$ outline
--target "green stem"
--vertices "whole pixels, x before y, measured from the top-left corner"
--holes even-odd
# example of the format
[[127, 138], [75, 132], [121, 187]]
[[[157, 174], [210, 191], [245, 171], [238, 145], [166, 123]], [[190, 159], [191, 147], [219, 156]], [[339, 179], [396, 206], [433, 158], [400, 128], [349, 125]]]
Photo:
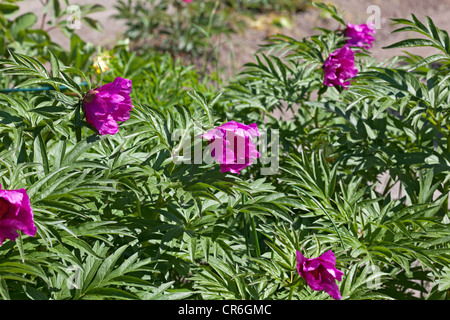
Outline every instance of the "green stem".
[[138, 197], [139, 196], [135, 196], [138, 198], [136, 199], [137, 203], [136, 201], [137, 207], [137, 213], [139, 218], [143, 218], [142, 217], [141, 202], [140, 201]]
[[319, 129], [318, 113], [319, 109], [317, 106], [315, 109], [314, 116], [314, 120], [316, 130], [318, 127]]
[[295, 288], [293, 285], [290, 289], [289, 294], [288, 300], [292, 300], [293, 293]]
[[450, 153], [450, 137], [447, 137], [447, 152]]
[[450, 209], [448, 209], [449, 205], [449, 197], [448, 195], [450, 190], [449, 189], [449, 185], [450, 184], [446, 183], [443, 188], [443, 194], [448, 196], [444, 202], [443, 206], [444, 212], [446, 212]]
[[257, 234], [257, 232], [255, 224], [254, 218], [252, 215], [250, 218], [254, 241], [256, 252], [256, 256], [259, 257], [261, 256], [261, 253], [258, 239]]
[[77, 142], [80, 142], [81, 140], [81, 101], [76, 108], [75, 115], [75, 130]]

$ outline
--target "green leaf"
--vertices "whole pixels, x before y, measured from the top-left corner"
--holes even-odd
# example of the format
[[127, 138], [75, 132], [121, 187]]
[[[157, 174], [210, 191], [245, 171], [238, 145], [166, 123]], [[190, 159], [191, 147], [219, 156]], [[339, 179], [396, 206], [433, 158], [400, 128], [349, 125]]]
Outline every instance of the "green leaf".
[[97, 143], [104, 138], [99, 136], [96, 134], [90, 136], [76, 144], [66, 155], [63, 160], [61, 164], [62, 165], [64, 166], [71, 165], [82, 155], [90, 149]]
[[59, 77], [60, 67], [58, 59], [55, 55], [50, 49], [49, 51], [51, 60], [52, 72], [52, 76], [55, 77]]
[[418, 47], [431, 46], [440, 49], [440, 48], [434, 41], [425, 39], [415, 38], [411, 38], [413, 39], [408, 39], [400, 41], [391, 45], [382, 48], [385, 49], [401, 48]]
[[20, 9], [19, 6], [16, 5], [12, 3], [6, 3], [2, 2], [1, 4], [0, 2], [0, 10], [3, 14], [8, 15], [14, 14], [15, 13]]
[[81, 298], [84, 300], [93, 300], [98, 299], [102, 300], [106, 299], [129, 300], [140, 300], [138, 296], [130, 292], [115, 288], [106, 288], [96, 287], [98, 288], [91, 289]]
[[14, 38], [18, 37], [19, 33], [34, 26], [37, 22], [37, 18], [35, 14], [30, 12], [22, 15], [15, 19], [15, 20], [11, 27], [11, 33]]

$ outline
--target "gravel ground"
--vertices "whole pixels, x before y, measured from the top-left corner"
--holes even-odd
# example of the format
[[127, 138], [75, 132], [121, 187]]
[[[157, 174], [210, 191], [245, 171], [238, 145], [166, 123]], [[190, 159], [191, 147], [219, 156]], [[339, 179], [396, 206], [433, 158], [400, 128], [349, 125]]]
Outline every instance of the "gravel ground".
[[[396, 55], [401, 54], [403, 49], [382, 49], [386, 46], [396, 42], [413, 36], [413, 33], [401, 33], [391, 34], [392, 30], [397, 29], [392, 24], [390, 19], [395, 18], [405, 18], [410, 19], [413, 12], [419, 20], [424, 21], [426, 16], [431, 17], [435, 23], [437, 27], [450, 31], [450, 21], [447, 16], [450, 12], [450, 0], [333, 0], [325, 2], [334, 4], [343, 15], [344, 20], [354, 24], [359, 24], [366, 23], [370, 17], [374, 14], [374, 11], [367, 10], [372, 6], [377, 6], [379, 10], [380, 23], [379, 27], [376, 31], [376, 40], [371, 50], [373, 56], [380, 60], [387, 59]], [[333, 30], [339, 25], [333, 20], [322, 17], [319, 11], [315, 8], [299, 13], [294, 18], [292, 28], [282, 29], [267, 28], [264, 30], [246, 30], [245, 34], [235, 36], [232, 41], [235, 52], [236, 60], [239, 65], [252, 59], [252, 55], [266, 36], [277, 32], [285, 34], [293, 37], [299, 39], [310, 35], [317, 34], [316, 27], [325, 27]], [[414, 48], [414, 53], [425, 56], [432, 54], [435, 49], [430, 49]]]
[[[394, 28], [391, 24], [390, 18], [410, 18], [413, 12], [422, 22], [427, 15], [433, 19], [437, 27], [450, 31], [450, 20], [447, 16], [450, 12], [450, 0], [329, 0], [324, 2], [331, 3], [337, 6], [339, 12], [343, 12], [345, 21], [355, 24], [365, 23], [375, 13], [367, 10], [372, 6], [378, 6], [380, 14], [380, 28], [376, 30], [376, 40], [371, 51], [375, 57], [381, 60], [400, 54], [401, 50], [388, 50], [381, 48], [408, 37], [409, 33], [390, 34]], [[224, 41], [219, 51], [223, 53], [221, 58], [223, 66], [232, 63], [236, 68], [253, 59], [253, 55], [266, 36], [275, 33], [282, 33], [296, 38], [300, 38], [317, 33], [314, 27], [324, 27], [332, 29], [338, 25], [330, 19], [324, 18], [317, 9], [311, 8], [292, 17], [292, 27], [281, 29], [270, 27], [254, 28], [250, 27], [241, 34], [233, 35], [230, 41]], [[117, 0], [102, 1], [98, 0], [72, 0], [69, 4], [101, 4], [107, 9], [89, 16], [100, 21], [105, 29], [101, 34], [83, 25], [77, 32], [82, 38], [97, 45], [109, 46], [114, 44], [122, 35], [124, 28], [124, 21], [114, 20], [111, 16], [116, 12], [114, 6]], [[20, 3], [22, 13], [30, 11], [37, 13], [42, 10], [41, 0], [26, 0]], [[54, 41], [68, 47], [69, 42], [64, 35], [53, 29], [50, 33]], [[430, 49], [415, 49], [414, 52], [421, 55], [428, 55], [434, 51]], [[233, 48], [234, 58], [230, 59], [229, 51]], [[42, 17], [39, 17], [38, 28], [42, 22]]]
[[[114, 6], [118, 0], [69, 0], [69, 4], [74, 5], [99, 4], [106, 8], [103, 11], [90, 14], [89, 17], [96, 20], [100, 21], [104, 30], [103, 32], [98, 32], [82, 24], [80, 29], [76, 31], [80, 37], [86, 41], [91, 42], [97, 45], [107, 46], [115, 43], [117, 39], [121, 37], [121, 34], [124, 29], [124, 22], [115, 20], [111, 16], [117, 12]], [[20, 14], [27, 12], [34, 12], [38, 17], [38, 21], [35, 27], [40, 29], [42, 22], [42, 14], [41, 14], [43, 7], [41, 0], [24, 0], [23, 2], [19, 2], [20, 10]], [[62, 45], [66, 48], [69, 48], [70, 41], [57, 29], [54, 29], [48, 32], [53, 41]]]

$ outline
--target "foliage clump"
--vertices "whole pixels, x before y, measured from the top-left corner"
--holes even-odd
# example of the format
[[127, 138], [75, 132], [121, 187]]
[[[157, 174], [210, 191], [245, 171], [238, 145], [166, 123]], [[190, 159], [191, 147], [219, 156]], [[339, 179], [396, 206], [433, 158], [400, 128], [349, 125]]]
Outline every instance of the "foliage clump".
[[[377, 62], [366, 48], [349, 45], [344, 31], [347, 26], [334, 7], [316, 3], [342, 25], [341, 31], [322, 29], [320, 34], [297, 40], [283, 35], [271, 36], [237, 77], [224, 83], [180, 60], [173, 52], [148, 50], [133, 51], [124, 40], [108, 50], [84, 42], [70, 28], [65, 30], [71, 42], [69, 51], [55, 44], [43, 29], [32, 29], [37, 17], [33, 13], [16, 17], [17, 5], [12, 1], [0, 4], [1, 54], [0, 129], [0, 183], [3, 190], [27, 190], [37, 233], [33, 236], [21, 233], [15, 241], [7, 240], [0, 246], [0, 298], [5, 299], [65, 300], [78, 299], [331, 299], [325, 290], [315, 290], [300, 268], [298, 258], [305, 264], [316, 260], [340, 276], [333, 286], [333, 296], [345, 299], [447, 299], [450, 282], [449, 218], [448, 201], [450, 178], [450, 44], [448, 33], [436, 27], [429, 17], [424, 23], [415, 17], [393, 21], [402, 26], [395, 32], [412, 32], [421, 36], [392, 44], [388, 48], [430, 46], [440, 52], [427, 58], [411, 54]], [[192, 155], [206, 156], [208, 142], [200, 136], [228, 122], [257, 125], [260, 136], [255, 142], [261, 157], [236, 172], [222, 172], [218, 162], [192, 159]], [[113, 83], [118, 77], [132, 82], [131, 98], [132, 109], [114, 134], [102, 134], [85, 117], [86, 102], [101, 85]], [[347, 46], [355, 53], [351, 55], [357, 72], [346, 86], [324, 85], [324, 63], [334, 51]], [[1, 192], [0, 222], [13, 205]], [[57, 18], [68, 14], [57, 0], [48, 2]], [[128, 30], [128, 36], [138, 35], [146, 30], [138, 23]], [[109, 112], [128, 96], [111, 94], [108, 99], [116, 99]], [[382, 175], [388, 177], [386, 186], [379, 185]], [[98, 28], [96, 21], [85, 20], [91, 27]], [[293, 117], [276, 116], [292, 110]], [[335, 260], [329, 265], [330, 249]], [[215, 18], [207, 17], [211, 28]]]

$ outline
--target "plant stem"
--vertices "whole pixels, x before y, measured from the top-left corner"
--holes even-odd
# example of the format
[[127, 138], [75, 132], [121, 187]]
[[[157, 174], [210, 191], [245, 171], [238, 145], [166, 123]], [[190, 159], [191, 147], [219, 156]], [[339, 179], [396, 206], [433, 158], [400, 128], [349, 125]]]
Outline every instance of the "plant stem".
[[41, 29], [44, 30], [45, 26], [46, 18], [46, 14], [44, 14], [42, 18]]
[[259, 257], [261, 256], [261, 253], [258, 239], [257, 234], [257, 232], [255, 224], [254, 218], [252, 215], [250, 218], [254, 241], [256, 253], [256, 256]]
[[289, 294], [288, 300], [292, 300], [293, 293], [295, 288], [293, 285], [290, 289]]
[[81, 101], [77, 106], [75, 112], [75, 130], [77, 142], [80, 142], [81, 140]]
[[314, 116], [314, 120], [316, 130], [318, 127], [319, 129], [318, 114], [319, 109], [317, 106], [315, 109]]

